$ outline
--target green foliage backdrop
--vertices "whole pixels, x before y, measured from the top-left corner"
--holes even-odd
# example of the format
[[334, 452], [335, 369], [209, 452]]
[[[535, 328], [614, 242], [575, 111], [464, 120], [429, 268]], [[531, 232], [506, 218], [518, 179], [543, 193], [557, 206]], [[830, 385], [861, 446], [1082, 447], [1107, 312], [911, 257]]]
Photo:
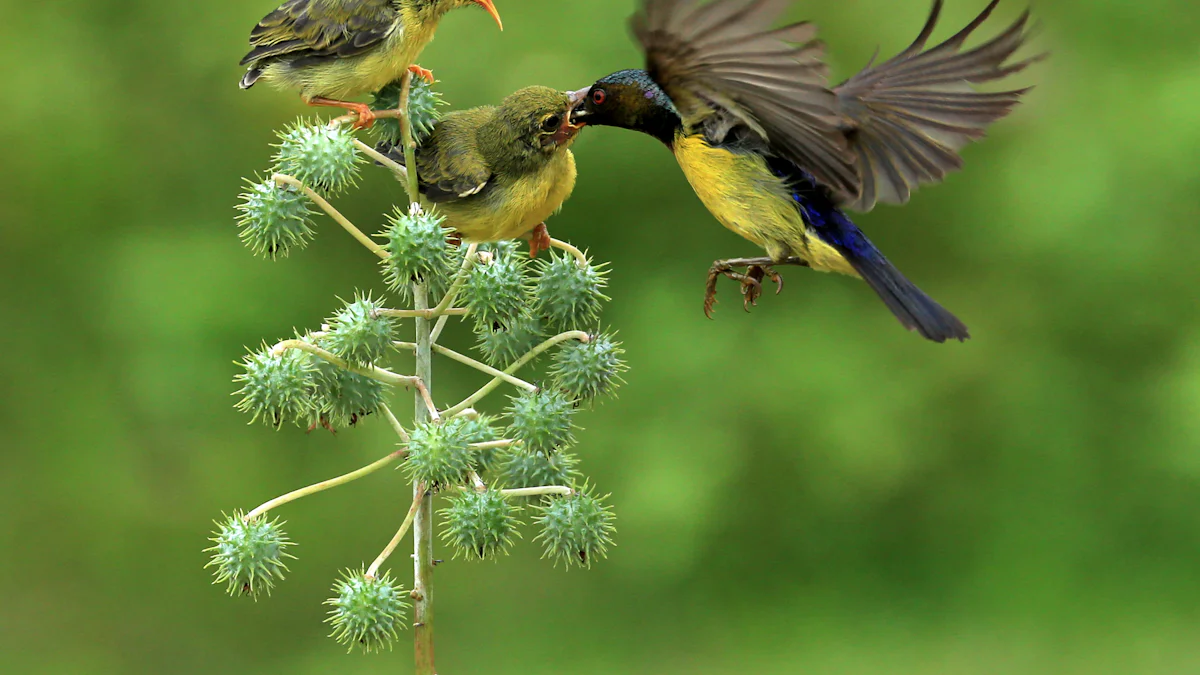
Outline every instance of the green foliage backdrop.
[[[711, 259], [754, 252], [705, 213], [666, 152], [650, 139], [612, 129], [587, 129], [576, 144], [580, 185], [549, 229], [613, 263], [607, 320], [619, 330], [632, 369], [619, 399], [597, 407], [580, 434], [582, 463], [618, 506], [618, 547], [592, 571], [550, 574], [532, 546], [497, 564], [448, 563], [438, 568], [438, 662], [443, 673], [897, 673], [1112, 674], [1200, 672], [1200, 302], [1196, 302], [1200, 243], [1200, 9], [1186, 0], [1040, 0], [1034, 8], [1053, 59], [1021, 77], [1039, 85], [1019, 111], [966, 153], [967, 169], [902, 209], [882, 207], [859, 221], [900, 268], [969, 324], [973, 341], [936, 346], [903, 331], [863, 283], [787, 268], [785, 292], [744, 315], [733, 284], [723, 284], [715, 322], [701, 315], [703, 277]], [[269, 601], [231, 601], [201, 568], [212, 517], [375, 459], [391, 433], [378, 419], [338, 435], [247, 427], [229, 394], [241, 349], [315, 323], [357, 288], [383, 290], [369, 253], [325, 220], [314, 245], [276, 264], [253, 258], [237, 241], [233, 207], [243, 177], [265, 168], [273, 130], [307, 111], [292, 94], [236, 87], [246, 34], [271, 0], [0, 3], [5, 120], [0, 128], [0, 315], [5, 317], [0, 365], [0, 671], [15, 673], [403, 673], [412, 667], [408, 644], [381, 656], [345, 655], [318, 619], [335, 570], [373, 557], [410, 501], [400, 474], [382, 475], [283, 509], [299, 560]], [[452, 13], [423, 57], [454, 107], [491, 103], [529, 83], [572, 89], [639, 60], [624, 30], [630, 0], [499, 0], [504, 34], [481, 11]], [[839, 3], [800, 1], [796, 10], [820, 24], [839, 75], [863, 65], [877, 44], [889, 55], [913, 38], [929, 8], [924, 0], [847, 0]], [[360, 225], [378, 224], [403, 191], [383, 170], [338, 204]], [[479, 380], [451, 363], [436, 374], [440, 400], [457, 400]], [[974, 16], [983, 0], [951, 0], [940, 36]], [[1022, 9], [1012, 0], [1001, 3], [996, 29]]]

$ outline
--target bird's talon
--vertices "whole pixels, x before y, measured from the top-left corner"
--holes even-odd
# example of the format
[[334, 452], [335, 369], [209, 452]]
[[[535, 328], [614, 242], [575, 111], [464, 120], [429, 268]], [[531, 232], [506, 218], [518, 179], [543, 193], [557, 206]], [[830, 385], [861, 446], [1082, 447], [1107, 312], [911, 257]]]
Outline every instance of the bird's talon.
[[435, 80], [433, 72], [416, 64], [413, 64], [409, 66], [408, 70], [417, 76], [422, 78], [429, 84], [434, 84]]
[[539, 252], [543, 250], [548, 250], [552, 247], [551, 238], [545, 223], [541, 223], [532, 230], [530, 237], [530, 258], [536, 258]]

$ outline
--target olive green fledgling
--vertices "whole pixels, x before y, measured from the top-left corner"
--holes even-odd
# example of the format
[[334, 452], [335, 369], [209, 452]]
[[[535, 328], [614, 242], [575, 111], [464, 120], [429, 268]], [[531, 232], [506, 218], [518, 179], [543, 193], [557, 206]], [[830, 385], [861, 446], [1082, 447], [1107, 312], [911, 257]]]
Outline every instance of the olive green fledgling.
[[[569, 148], [582, 125], [572, 125], [569, 114], [580, 101], [578, 95], [534, 85], [509, 95], [499, 106], [485, 106], [449, 113], [439, 120], [416, 151], [419, 189], [424, 207], [435, 209], [446, 218], [445, 225], [467, 241], [478, 243], [529, 237], [532, 257], [550, 244], [544, 222], [571, 194], [577, 177], [574, 158]], [[405, 160], [399, 146], [389, 149], [387, 155], [402, 164]]]
[[413, 63], [433, 37], [440, 19], [449, 11], [470, 5], [481, 5], [504, 28], [492, 0], [289, 0], [261, 20], [250, 33], [250, 50], [239, 63], [249, 68], [239, 84], [245, 90], [262, 78], [284, 88], [298, 89], [303, 100], [310, 105], [341, 107], [358, 114], [357, 128], [366, 128], [374, 122], [374, 115], [366, 104], [344, 100], [381, 89], [410, 70], [432, 82], [432, 73]]

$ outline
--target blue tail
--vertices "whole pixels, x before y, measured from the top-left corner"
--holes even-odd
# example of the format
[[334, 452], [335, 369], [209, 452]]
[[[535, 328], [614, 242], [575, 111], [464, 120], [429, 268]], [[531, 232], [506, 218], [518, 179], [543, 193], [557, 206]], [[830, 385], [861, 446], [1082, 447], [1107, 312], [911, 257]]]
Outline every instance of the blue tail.
[[909, 330], [915, 330], [927, 339], [941, 343], [949, 339], [966, 340], [969, 336], [968, 329], [959, 319], [923, 292], [896, 269], [857, 227], [837, 208], [822, 214], [813, 213], [813, 209], [804, 209], [807, 221], [820, 238], [838, 250], [878, 295], [900, 322]]

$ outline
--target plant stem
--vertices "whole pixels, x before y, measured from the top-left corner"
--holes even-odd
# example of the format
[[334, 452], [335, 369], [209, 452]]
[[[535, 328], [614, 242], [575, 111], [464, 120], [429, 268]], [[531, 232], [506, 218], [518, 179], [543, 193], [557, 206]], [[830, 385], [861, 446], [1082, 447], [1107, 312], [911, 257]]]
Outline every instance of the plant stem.
[[424, 497], [424, 490], [422, 489], [419, 495], [414, 496], [412, 504], [407, 513], [405, 518], [400, 527], [384, 549], [366, 571], [365, 576], [369, 578], [374, 578], [378, 572], [381, 565], [388, 559], [407, 532], [412, 524], [419, 506]]
[[302, 191], [305, 195], [363, 245], [381, 259], [388, 259], [388, 254], [380, 245], [373, 241], [344, 216], [327, 201], [313, 190], [297, 179], [289, 175], [276, 173], [272, 176], [272, 180], [281, 185], [288, 185]]
[[401, 182], [407, 181], [407, 170], [403, 165], [393, 160], [389, 157], [377, 151], [372, 147], [356, 138], [352, 141], [359, 150], [385, 167], [391, 170]]
[[410, 436], [387, 405], [382, 405], [380, 407], [388, 421], [403, 443], [408, 443], [410, 440]]
[[521, 441], [514, 439], [503, 439], [501, 440], [469, 444], [470, 447], [475, 450], [498, 449], [507, 448], [519, 443]]
[[[576, 339], [585, 343], [590, 340], [590, 336], [582, 331], [568, 331], [552, 337], [537, 346], [506, 369], [503, 374], [511, 375], [537, 356], [551, 347], [568, 339]], [[497, 376], [471, 395], [459, 403], [443, 412], [444, 416], [450, 417], [473, 405], [478, 401], [488, 395], [505, 380], [501, 377]]]
[[399, 449], [375, 462], [349, 473], [298, 489], [268, 501], [249, 512], [244, 519], [249, 520], [264, 514], [271, 509], [310, 495], [354, 481], [372, 473], [386, 466], [406, 454], [407, 449]]
[[588, 267], [588, 260], [586, 255], [578, 248], [564, 241], [551, 238], [550, 243], [552, 247], [561, 249], [569, 253], [575, 257], [579, 266], [584, 267]]
[[466, 315], [469, 311], [465, 308], [449, 308], [440, 311], [435, 308], [422, 310], [412, 309], [381, 309], [376, 311], [376, 315], [397, 318], [425, 318], [429, 319], [436, 318], [441, 314], [449, 315], [462, 316]]
[[539, 387], [484, 363], [440, 345], [435, 344], [431, 346], [434, 351], [445, 356], [514, 385], [535, 392]]
[[413, 140], [411, 124], [407, 114], [413, 74], [408, 70], [403, 78], [398, 108], [400, 128], [406, 167], [414, 167], [413, 171], [407, 171], [407, 177], [406, 188], [410, 203], [419, 203], [419, 189], [415, 158], [415, 144]]
[[[412, 594], [414, 602], [414, 653], [416, 664], [416, 675], [435, 675], [434, 656], [434, 618], [432, 598], [433, 546], [432, 498], [418, 482], [413, 484], [414, 501], [417, 507], [413, 524], [414, 542], [414, 580]], [[431, 331], [430, 320], [418, 317], [416, 321], [416, 345], [415, 356], [417, 376], [425, 383], [432, 383]], [[421, 284], [413, 284], [414, 306], [419, 310], [428, 308], [427, 286]], [[418, 397], [415, 404], [415, 419], [418, 424], [424, 422], [437, 413]], [[405, 110], [410, 74], [405, 80], [401, 109]], [[402, 130], [407, 128], [407, 120], [401, 119]], [[409, 177], [415, 177], [415, 172], [411, 172]]]
[[517, 488], [500, 490], [501, 494], [510, 497], [524, 497], [529, 496], [552, 495], [572, 496], [576, 493], [572, 488], [564, 486], [542, 486], [538, 487]]
[[290, 339], [279, 342], [271, 348], [271, 352], [277, 355], [289, 349], [296, 349], [310, 353], [329, 362], [338, 367], [386, 384], [408, 387], [413, 386], [428, 399], [428, 392], [419, 377], [402, 375], [374, 366], [360, 366], [350, 363], [330, 352], [303, 340], [297, 339]]
[[[436, 316], [448, 313], [450, 307], [468, 276], [475, 260], [478, 244], [472, 242], [468, 247], [459, 270], [442, 300], [433, 310], [433, 315]], [[431, 337], [431, 342], [437, 338]]]

